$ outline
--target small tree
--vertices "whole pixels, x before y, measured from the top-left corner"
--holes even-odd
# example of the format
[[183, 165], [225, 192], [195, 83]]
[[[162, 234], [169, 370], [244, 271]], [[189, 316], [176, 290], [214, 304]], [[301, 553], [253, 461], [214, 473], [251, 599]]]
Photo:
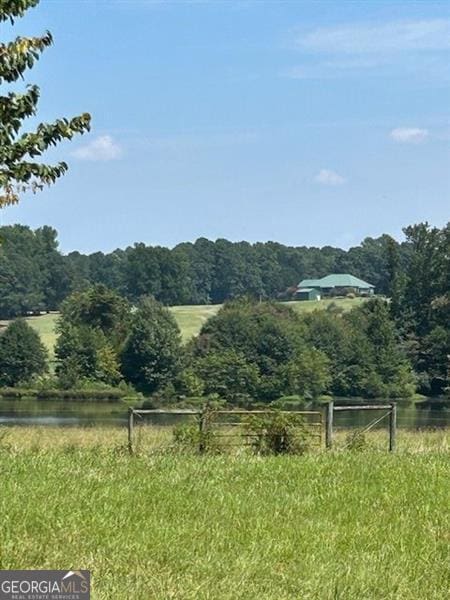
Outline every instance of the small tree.
[[67, 324], [74, 327], [85, 326], [101, 330], [109, 340], [118, 346], [123, 342], [126, 336], [131, 313], [131, 307], [127, 300], [114, 291], [101, 284], [97, 284], [80, 292], [75, 292], [61, 304], [61, 315], [60, 326]]
[[21, 382], [27, 382], [34, 376], [43, 374], [47, 369], [47, 352], [40, 339], [38, 333], [31, 328], [24, 320], [20, 319], [11, 323], [0, 337], [0, 385], [5, 386], [14, 386]]
[[119, 383], [121, 378], [117, 353], [113, 346], [100, 328], [95, 328], [84, 325], [73, 326], [67, 323], [58, 326], [59, 335], [55, 352], [57, 360], [56, 372], [63, 388], [68, 388], [76, 386], [82, 380], [98, 381], [113, 385]]
[[[0, 96], [0, 208], [17, 203], [19, 199], [19, 193], [29, 189], [35, 191], [54, 182], [67, 171], [68, 167], [64, 161], [52, 166], [30, 161], [64, 139], [70, 139], [76, 134], [88, 131], [90, 127], [90, 115], [86, 113], [71, 119], [59, 119], [50, 124], [39, 123], [35, 132], [20, 133], [24, 119], [36, 114], [40, 91], [37, 85], [29, 85], [24, 93], [10, 92], [6, 95]], [[28, 68], [32, 68], [42, 52], [53, 43], [51, 33], [47, 32], [42, 37], [18, 37], [10, 43], [0, 43], [0, 84], [16, 82]], [[23, 16], [26, 11], [38, 4], [40, 0], [3, 0], [0, 4], [0, 22], [9, 20], [12, 24], [15, 18]]]
[[137, 310], [132, 317], [131, 327], [121, 355], [122, 372], [126, 380], [130, 382], [143, 392], [152, 393], [162, 388], [178, 375], [181, 365], [181, 335], [177, 324], [171, 313], [159, 303], [151, 297], [146, 297], [141, 302]]
[[58, 338], [55, 351], [57, 362], [56, 370], [63, 387], [72, 387], [81, 379], [97, 380], [109, 384], [115, 384], [120, 381], [119, 354], [128, 331], [131, 314], [131, 308], [128, 302], [115, 292], [102, 285], [96, 285], [81, 292], [76, 292], [63, 302], [61, 309], [61, 316], [57, 324]]

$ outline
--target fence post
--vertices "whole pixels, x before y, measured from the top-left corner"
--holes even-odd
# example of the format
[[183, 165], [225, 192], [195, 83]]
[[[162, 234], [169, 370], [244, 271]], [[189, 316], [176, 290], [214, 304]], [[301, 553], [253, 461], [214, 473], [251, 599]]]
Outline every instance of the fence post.
[[396, 440], [397, 418], [397, 405], [395, 402], [391, 404], [391, 410], [389, 420], [389, 451], [394, 452], [396, 448]]
[[133, 452], [133, 445], [132, 447], [133, 441], [134, 419], [134, 411], [132, 407], [131, 406], [128, 410], [128, 449], [130, 454], [134, 453]]
[[325, 436], [326, 448], [331, 449], [332, 447], [333, 423], [333, 418], [334, 402], [330, 401], [327, 405], [326, 412], [326, 429]]
[[199, 450], [200, 454], [204, 453], [205, 448], [204, 439], [205, 422], [206, 418], [206, 405], [203, 405], [200, 413], [199, 422]]

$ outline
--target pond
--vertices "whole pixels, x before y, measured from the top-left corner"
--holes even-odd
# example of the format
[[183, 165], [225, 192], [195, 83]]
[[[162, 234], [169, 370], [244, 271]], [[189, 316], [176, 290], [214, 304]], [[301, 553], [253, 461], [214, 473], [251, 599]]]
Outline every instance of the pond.
[[[125, 426], [127, 419], [128, 405], [120, 402], [75, 402], [52, 400], [21, 399], [19, 400], [0, 400], [0, 425], [41, 425], [64, 426], [94, 426], [98, 425]], [[415, 429], [422, 428], [438, 428], [450, 426], [450, 399], [430, 398], [426, 402], [417, 404], [402, 402], [398, 403], [398, 427]], [[378, 416], [382, 415], [383, 411], [353, 411], [349, 412], [335, 412], [334, 421], [336, 427], [360, 427], [367, 424]], [[184, 418], [179, 416], [161, 415], [145, 416], [147, 422], [151, 422], [160, 425], [169, 425]], [[353, 399], [335, 398], [335, 404], [356, 403], [363, 402], [363, 398]], [[370, 400], [370, 403], [383, 403], [387, 400]], [[386, 421], [382, 421], [378, 427], [386, 427]]]
[[[450, 399], [437, 398], [429, 398], [424, 402], [416, 403], [404, 401], [397, 402], [397, 424], [398, 428], [412, 429], [435, 428], [450, 427]], [[387, 411], [383, 408], [382, 410], [338, 412], [334, 412], [334, 428], [340, 428], [363, 427], [381, 416]], [[389, 402], [385, 399], [367, 400], [360, 398], [358, 403], [354, 401], [357, 399], [347, 399], [339, 398], [334, 400], [336, 405], [343, 404], [365, 403], [374, 404]], [[375, 427], [384, 428], [387, 426], [388, 419], [384, 419]]]

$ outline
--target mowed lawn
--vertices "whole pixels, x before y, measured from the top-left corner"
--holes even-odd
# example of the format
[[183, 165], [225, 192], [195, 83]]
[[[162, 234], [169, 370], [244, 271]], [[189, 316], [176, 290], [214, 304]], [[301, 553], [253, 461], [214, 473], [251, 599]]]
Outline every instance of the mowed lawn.
[[[181, 330], [183, 341], [187, 341], [198, 334], [203, 324], [212, 316], [216, 314], [222, 305], [193, 305], [191, 306], [180, 306], [170, 307], [171, 312], [173, 313]], [[284, 303], [299, 313], [308, 312], [325, 309], [332, 303], [341, 310], [348, 311], [366, 301], [361, 298], [348, 299], [346, 298], [333, 299], [326, 299], [319, 302], [315, 301], [290, 302]], [[55, 324], [59, 313], [52, 313], [36, 317], [29, 317], [27, 320], [38, 332], [41, 336], [42, 340], [50, 352], [50, 358], [53, 359], [54, 346], [56, 341]], [[0, 327], [8, 323], [4, 321], [0, 321]]]
[[318, 453], [297, 457], [203, 456], [169, 453], [127, 455], [122, 444], [125, 434], [109, 434], [109, 445], [101, 443], [101, 430], [96, 430], [94, 445], [81, 447], [69, 439], [67, 445], [42, 446], [42, 435], [36, 430], [36, 445], [23, 444], [26, 428], [17, 428], [5, 435], [0, 446], [0, 569], [90, 569], [95, 600], [204, 600], [443, 600], [449, 597], [449, 455], [440, 451], [387, 453], [383, 452]]
[[198, 334], [205, 322], [219, 311], [221, 305], [188, 305], [186, 306], [178, 306], [170, 307], [170, 310], [174, 316], [177, 322], [182, 334], [183, 341], [187, 341]]

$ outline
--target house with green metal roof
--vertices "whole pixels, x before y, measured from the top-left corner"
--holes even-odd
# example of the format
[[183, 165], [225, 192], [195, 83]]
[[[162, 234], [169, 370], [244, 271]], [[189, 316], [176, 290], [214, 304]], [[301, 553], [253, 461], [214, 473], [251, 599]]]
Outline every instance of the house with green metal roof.
[[305, 298], [304, 290], [316, 289], [323, 296], [344, 295], [351, 293], [362, 296], [372, 295], [376, 288], [371, 284], [364, 281], [350, 274], [331, 274], [319, 279], [305, 279], [300, 282], [297, 288], [296, 297]]

